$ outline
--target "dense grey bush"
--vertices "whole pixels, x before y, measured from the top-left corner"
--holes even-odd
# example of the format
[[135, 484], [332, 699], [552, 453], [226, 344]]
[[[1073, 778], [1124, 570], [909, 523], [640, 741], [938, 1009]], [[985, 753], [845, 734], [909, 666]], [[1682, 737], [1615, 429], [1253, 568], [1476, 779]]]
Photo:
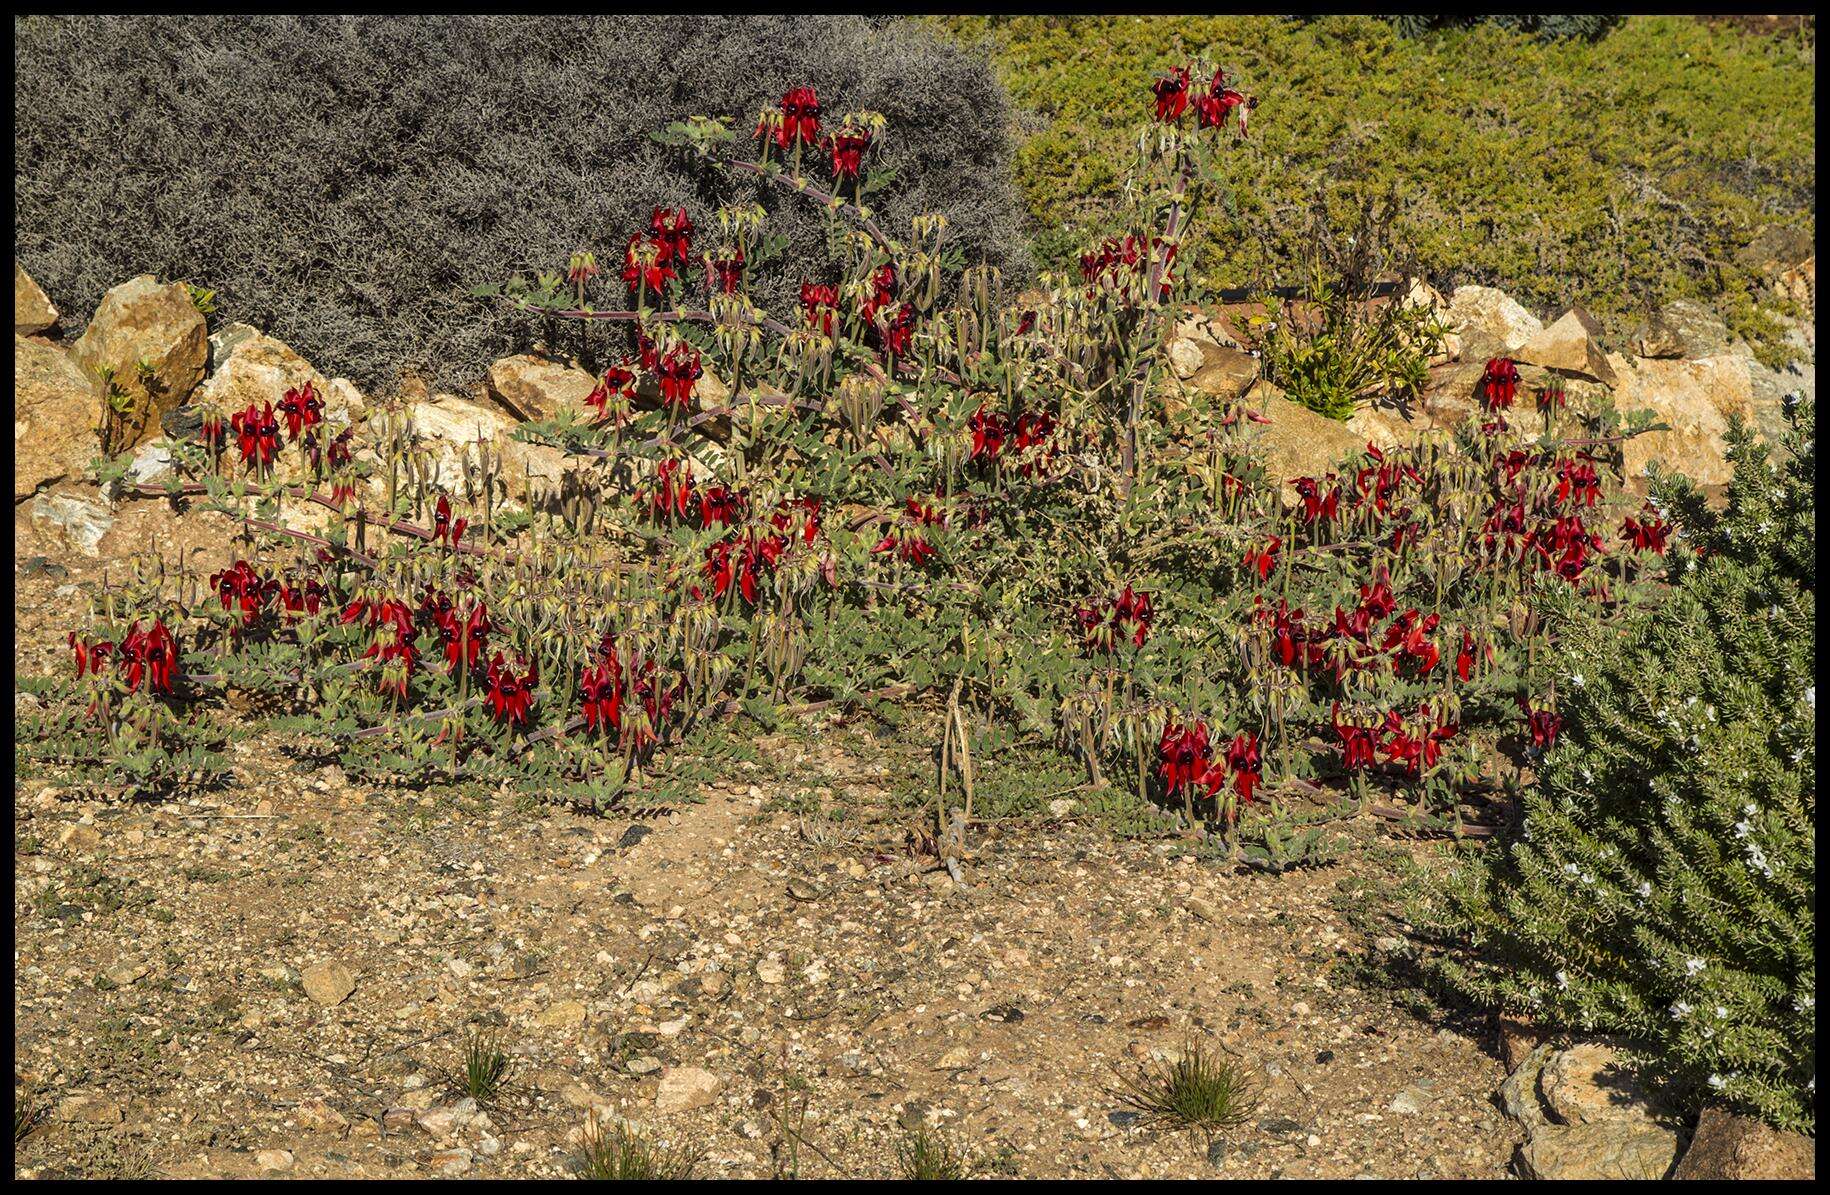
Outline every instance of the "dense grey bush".
[[[593, 249], [609, 273], [654, 204], [686, 204], [697, 223], [749, 186], [694, 174], [684, 157], [649, 140], [650, 132], [691, 114], [724, 116], [743, 126], [792, 84], [812, 83], [830, 113], [869, 107], [891, 120], [885, 152], [898, 181], [874, 198], [893, 229], [921, 210], [942, 211], [968, 261], [986, 260], [1020, 276], [1026, 264], [1008, 172], [1007, 103], [986, 62], [907, 23], [851, 17], [245, 18], [210, 17], [15, 18], [15, 253], [65, 311], [83, 320], [108, 286], [141, 272], [188, 279], [218, 291], [221, 316], [265, 327], [328, 371], [381, 387], [409, 367], [447, 384], [467, 381], [529, 334], [528, 321], [462, 295], [519, 269], [561, 269], [572, 250]], [[804, 264], [825, 264], [824, 218], [773, 190], [760, 196], [793, 246], [762, 281], [763, 300], [781, 309]]]

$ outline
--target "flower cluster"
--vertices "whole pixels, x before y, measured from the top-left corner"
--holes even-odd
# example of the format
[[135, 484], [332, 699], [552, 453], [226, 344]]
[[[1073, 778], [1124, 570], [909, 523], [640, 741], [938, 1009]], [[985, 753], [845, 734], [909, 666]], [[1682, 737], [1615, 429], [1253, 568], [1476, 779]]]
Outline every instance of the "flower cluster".
[[1208, 724], [1200, 719], [1184, 725], [1171, 719], [1165, 725], [1158, 743], [1158, 770], [1169, 792], [1182, 794], [1187, 801], [1195, 797], [1218, 798], [1226, 787], [1229, 775], [1232, 781], [1232, 792], [1225, 802], [1224, 810], [1229, 820], [1236, 815], [1235, 798], [1238, 804], [1253, 804], [1257, 787], [1262, 783], [1261, 753], [1257, 735], [1249, 731], [1240, 731], [1225, 748], [1221, 760], [1213, 757]]
[[1135, 591], [1128, 583], [1118, 595], [1076, 608], [1076, 618], [1088, 646], [1107, 653], [1115, 652], [1119, 642], [1129, 640], [1135, 647], [1143, 647], [1151, 630], [1154, 613], [1151, 597], [1148, 593]]
[[87, 675], [99, 678], [111, 670], [125, 685], [129, 692], [139, 692], [144, 685], [151, 694], [169, 696], [173, 693], [178, 671], [180, 653], [177, 641], [162, 618], [156, 618], [143, 630], [139, 619], [134, 620], [128, 632], [118, 644], [105, 639], [83, 642], [71, 631], [67, 639], [74, 655], [78, 680]]

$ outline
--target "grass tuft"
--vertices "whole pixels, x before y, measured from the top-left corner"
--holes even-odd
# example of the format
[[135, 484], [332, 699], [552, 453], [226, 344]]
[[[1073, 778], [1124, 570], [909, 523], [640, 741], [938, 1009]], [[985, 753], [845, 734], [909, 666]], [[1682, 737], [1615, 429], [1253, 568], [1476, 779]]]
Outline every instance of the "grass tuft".
[[691, 1177], [698, 1158], [682, 1151], [657, 1146], [621, 1124], [611, 1130], [602, 1129], [594, 1115], [587, 1122], [584, 1142], [576, 1170], [578, 1177], [585, 1179], [621, 1180], [683, 1180]]
[[1259, 1097], [1255, 1078], [1247, 1068], [1192, 1044], [1185, 1047], [1177, 1059], [1158, 1068], [1148, 1069], [1137, 1079], [1124, 1079], [1120, 1098], [1155, 1126], [1176, 1129], [1193, 1129], [1212, 1134], [1245, 1125], [1257, 1109]]
[[457, 1084], [466, 1094], [480, 1105], [491, 1103], [499, 1096], [508, 1070], [509, 1060], [493, 1036], [473, 1032], [467, 1043], [464, 1059], [464, 1067]]
[[966, 1161], [963, 1155], [957, 1152], [945, 1135], [922, 1125], [906, 1135], [896, 1146], [896, 1155], [900, 1177], [906, 1180], [927, 1181], [956, 1181], [966, 1178]]

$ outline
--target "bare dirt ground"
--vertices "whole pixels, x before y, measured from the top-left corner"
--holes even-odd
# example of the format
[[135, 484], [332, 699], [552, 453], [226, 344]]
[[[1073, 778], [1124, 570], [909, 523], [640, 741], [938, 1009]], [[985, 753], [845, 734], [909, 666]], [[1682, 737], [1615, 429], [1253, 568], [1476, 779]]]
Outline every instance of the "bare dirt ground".
[[[1440, 846], [1397, 841], [1368, 825], [1340, 863], [1272, 877], [1201, 859], [1180, 839], [1125, 839], [1076, 814], [975, 828], [960, 889], [903, 850], [919, 816], [895, 795], [931, 765], [917, 747], [864, 719], [826, 713], [757, 736], [699, 802], [654, 819], [581, 816], [498, 795], [401, 791], [350, 782], [335, 765], [301, 764], [265, 738], [236, 743], [232, 786], [173, 804], [114, 804], [15, 773], [15, 1072], [39, 1113], [14, 1149], [17, 1176], [557, 1176], [571, 1174], [586, 1113], [634, 1122], [652, 1140], [699, 1153], [698, 1177], [892, 1177], [896, 1145], [918, 1122], [936, 1127], [967, 1154], [972, 1175], [1103, 1177], [1503, 1177], [1520, 1137], [1493, 1100], [1504, 1073], [1480, 1022], [1456, 1023], [1380, 977], [1379, 959], [1403, 948], [1397, 903], [1407, 880], [1444, 862]], [[1120, 1098], [1121, 1079], [1195, 1041], [1257, 1071], [1263, 1098], [1249, 1123], [1214, 1140], [1141, 1124]], [[50, 546], [22, 514], [16, 516], [16, 673], [68, 669], [62, 642], [102, 565]], [[496, 1039], [510, 1060], [503, 1094], [479, 1108], [448, 1082], [475, 1033]], [[148, 539], [164, 516], [138, 503], [109, 536]]]

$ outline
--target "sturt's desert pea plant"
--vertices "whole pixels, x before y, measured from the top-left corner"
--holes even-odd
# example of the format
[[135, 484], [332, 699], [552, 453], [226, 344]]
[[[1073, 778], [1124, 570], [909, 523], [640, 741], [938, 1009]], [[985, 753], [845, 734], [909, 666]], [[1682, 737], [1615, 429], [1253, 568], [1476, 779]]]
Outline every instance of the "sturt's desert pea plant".
[[[974, 810], [973, 758], [1019, 742], [1077, 761], [1087, 786], [1120, 794], [1271, 867], [1289, 862], [1245, 832], [1368, 812], [1453, 831], [1558, 740], [1558, 683], [1545, 664], [1553, 609], [1627, 610], [1691, 557], [1657, 507], [1621, 497], [1619, 419], [1571, 410], [1559, 390], [1523, 397], [1513, 362], [1490, 361], [1478, 390], [1484, 414], [1450, 438], [1359, 453], [1319, 476], [1267, 476], [1256, 444], [1267, 416], [1248, 398], [1162, 403], [1167, 338], [1192, 293], [1181, 256], [1207, 204], [1216, 156], [1254, 152], [1252, 95], [1212, 63], [1170, 69], [1142, 96], [1128, 232], [1087, 248], [1077, 273], [1013, 296], [995, 270], [960, 261], [939, 217], [886, 229], [870, 204], [894, 179], [877, 158], [896, 130], [877, 112], [833, 112], [811, 87], [795, 87], [751, 120], [696, 118], [655, 133], [704, 172], [706, 195], [740, 174], [828, 213], [830, 255], [802, 263], [798, 310], [764, 311], [748, 295], [750, 272], [784, 252], [761, 205], [656, 208], [647, 225], [579, 251], [554, 272], [513, 279], [478, 296], [523, 311], [597, 375], [585, 405], [518, 428], [519, 438], [565, 454], [563, 480], [515, 488], [499, 451], [474, 443], [457, 471], [433, 469], [423, 437], [397, 412], [338, 427], [309, 384], [238, 411], [206, 410], [169, 491], [234, 516], [233, 564], [205, 578], [182, 561], [157, 563], [107, 587], [95, 627], [70, 637], [84, 720], [149, 788], [207, 779], [224, 736], [204, 714], [229, 696], [323, 740], [355, 770], [421, 784], [458, 776], [511, 783], [551, 799], [607, 807], [654, 778], [670, 752], [734, 713], [930, 694], [947, 705], [938, 757]], [[320, 511], [314, 530], [287, 513]]]

